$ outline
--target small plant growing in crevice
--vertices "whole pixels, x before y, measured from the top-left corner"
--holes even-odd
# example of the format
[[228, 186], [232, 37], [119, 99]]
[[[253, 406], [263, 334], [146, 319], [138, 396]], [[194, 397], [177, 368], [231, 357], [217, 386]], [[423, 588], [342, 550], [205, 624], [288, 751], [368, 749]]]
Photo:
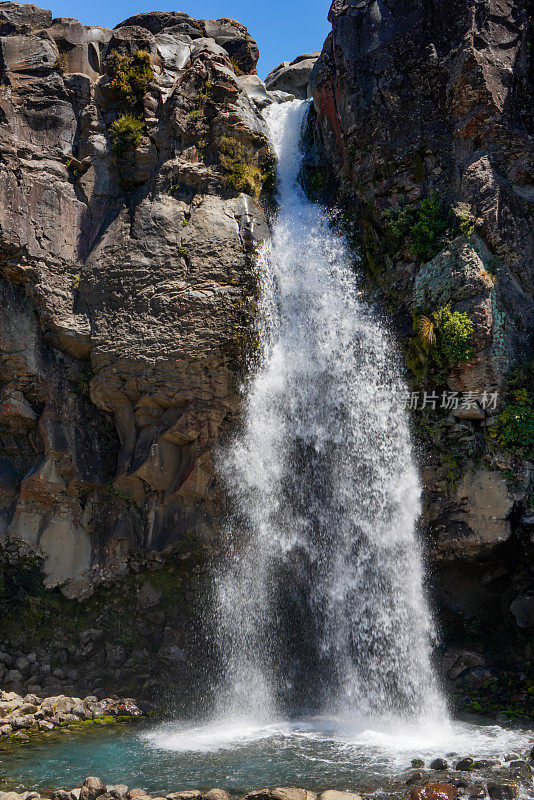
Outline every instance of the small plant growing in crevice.
[[471, 206], [466, 203], [457, 203], [451, 210], [455, 220], [457, 231], [462, 234], [466, 235], [470, 235], [474, 233], [477, 226], [480, 222], [472, 211]]
[[131, 495], [128, 491], [115, 488], [112, 479], [104, 487], [106, 494], [112, 498], [125, 502], [129, 502], [131, 499]]
[[220, 160], [226, 183], [237, 192], [243, 192], [256, 197], [261, 189], [261, 171], [252, 161], [246, 149], [238, 140], [231, 137], [223, 137], [220, 142]]
[[212, 85], [209, 81], [205, 81], [202, 88], [197, 95], [195, 108], [189, 112], [189, 116], [193, 119], [201, 119], [204, 115], [207, 103], [211, 99]]
[[236, 59], [232, 57], [229, 58], [230, 62], [232, 66], [234, 72], [237, 77], [242, 76], [244, 73], [240, 66], [239, 65]]
[[149, 53], [139, 50], [130, 55], [121, 55], [118, 51], [113, 51], [108, 58], [106, 64], [107, 73], [110, 77], [110, 85], [117, 100], [117, 104], [125, 113], [112, 123], [108, 130], [112, 144], [114, 154], [118, 156], [124, 156], [134, 151], [140, 143], [144, 134], [143, 109], [143, 101], [150, 82], [154, 76]]
[[61, 74], [65, 74], [68, 64], [67, 55], [64, 53], [59, 53], [54, 63], [54, 69]]
[[90, 361], [87, 361], [82, 368], [78, 378], [74, 385], [73, 390], [76, 395], [89, 397], [90, 393], [90, 382], [94, 375], [93, 367]]
[[321, 197], [325, 187], [325, 176], [323, 171], [319, 168], [314, 168], [304, 175], [303, 181], [309, 198], [313, 201]]
[[144, 131], [144, 125], [142, 121], [136, 117], [130, 114], [124, 114], [112, 123], [109, 129], [109, 133], [112, 144], [113, 152], [119, 156], [123, 156], [134, 151], [138, 146], [142, 139]]

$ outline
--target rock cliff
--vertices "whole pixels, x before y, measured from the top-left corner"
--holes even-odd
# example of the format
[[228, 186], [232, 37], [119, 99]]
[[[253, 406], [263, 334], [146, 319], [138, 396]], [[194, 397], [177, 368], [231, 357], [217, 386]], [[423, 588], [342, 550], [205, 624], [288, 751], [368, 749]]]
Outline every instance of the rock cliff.
[[213, 448], [235, 418], [239, 403], [239, 372], [244, 362], [255, 287], [253, 252], [267, 229], [258, 199], [269, 176], [269, 156], [263, 121], [253, 96], [268, 98], [255, 70], [259, 48], [243, 26], [229, 19], [197, 21], [179, 12], [138, 14], [111, 30], [61, 18], [35, 6], [0, 2], [0, 280], [1, 301], [0, 376], [0, 537], [38, 549], [43, 556], [47, 587], [61, 585], [67, 594], [84, 595], [101, 576], [119, 571], [132, 551], [163, 549], [192, 533], [209, 540], [220, 501], [213, 465]]
[[[532, 205], [534, 201], [532, 92], [534, 81], [532, 54], [532, 4], [521, 0], [490, 0], [444, 3], [433, 0], [334, 0], [328, 15], [333, 27], [311, 77], [316, 118], [308, 134], [316, 153], [307, 178], [311, 190], [343, 201], [342, 223], [361, 257], [370, 296], [381, 303], [392, 320], [403, 349], [414, 393], [423, 401], [424, 393], [469, 393], [472, 403], [433, 409], [430, 404], [413, 414], [420, 444], [425, 493], [425, 528], [433, 565], [432, 576], [434, 594], [445, 631], [445, 641], [476, 650], [479, 657], [450, 673], [460, 662], [457, 649], [445, 662], [444, 673], [462, 676], [479, 686], [492, 677], [491, 666], [522, 662], [533, 655], [534, 617], [529, 613], [534, 593], [530, 506], [532, 486], [532, 335], [534, 326]], [[483, 392], [500, 392], [496, 409], [486, 409]], [[470, 345], [467, 352], [448, 353], [461, 340], [461, 325]], [[512, 431], [512, 418], [522, 430]]]

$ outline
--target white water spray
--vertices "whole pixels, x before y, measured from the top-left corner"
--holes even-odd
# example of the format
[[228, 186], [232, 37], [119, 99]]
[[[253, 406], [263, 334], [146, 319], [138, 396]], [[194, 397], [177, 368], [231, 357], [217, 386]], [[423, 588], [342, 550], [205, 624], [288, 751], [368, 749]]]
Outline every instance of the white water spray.
[[422, 565], [415, 529], [420, 510], [420, 488], [413, 457], [404, 400], [405, 390], [389, 337], [357, 289], [349, 251], [342, 237], [334, 232], [322, 207], [307, 200], [297, 180], [302, 161], [299, 142], [308, 103], [296, 101], [269, 107], [264, 113], [278, 158], [278, 209], [270, 240], [261, 255], [261, 359], [248, 387], [242, 429], [223, 457], [222, 469], [235, 509], [228, 531], [228, 554], [217, 580], [218, 634], [225, 677], [219, 714], [263, 722], [289, 712], [327, 713], [359, 720], [402, 719], [417, 723], [447, 716], [431, 665], [432, 622], [424, 595]]

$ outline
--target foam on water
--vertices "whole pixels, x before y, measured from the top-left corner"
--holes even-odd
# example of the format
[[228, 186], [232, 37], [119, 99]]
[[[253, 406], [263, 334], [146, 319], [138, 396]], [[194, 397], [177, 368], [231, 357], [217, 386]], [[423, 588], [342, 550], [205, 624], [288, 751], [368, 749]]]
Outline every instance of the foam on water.
[[365, 753], [366, 758], [381, 764], [382, 770], [393, 774], [403, 769], [414, 755], [425, 758], [446, 757], [453, 753], [459, 756], [471, 755], [480, 758], [502, 758], [507, 752], [524, 751], [534, 737], [519, 729], [507, 729], [495, 724], [482, 725], [464, 722], [446, 722], [442, 725], [400, 724], [396, 727], [355, 728], [346, 720], [329, 717], [315, 716], [292, 721], [282, 720], [266, 725], [252, 725], [241, 722], [224, 723], [218, 722], [195, 726], [190, 723], [168, 723], [146, 733], [143, 738], [155, 747], [170, 751], [212, 753], [221, 750], [235, 751], [269, 740], [283, 742], [285, 746], [294, 747], [297, 759], [299, 747], [308, 744], [316, 754], [307, 756], [333, 765], [341, 754], [352, 752]]

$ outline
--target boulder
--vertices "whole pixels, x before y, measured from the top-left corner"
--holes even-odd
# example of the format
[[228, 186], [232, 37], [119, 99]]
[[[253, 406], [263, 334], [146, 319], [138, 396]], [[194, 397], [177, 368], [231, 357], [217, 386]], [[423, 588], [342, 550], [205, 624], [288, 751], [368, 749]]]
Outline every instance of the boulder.
[[340, 791], [336, 790], [327, 790], [319, 794], [318, 800], [363, 800], [361, 795], [351, 792]]
[[265, 81], [265, 85], [268, 91], [282, 91], [293, 95], [297, 98], [304, 99], [311, 97], [311, 90], [309, 85], [310, 77], [316, 62], [319, 57], [320, 53], [310, 53], [299, 56], [291, 62], [285, 61], [269, 73]]
[[23, 680], [23, 676], [21, 672], [16, 669], [10, 669], [5, 676], [4, 681], [7, 684], [21, 684]]
[[514, 599], [510, 605], [510, 611], [514, 618], [518, 627], [522, 629], [529, 629], [534, 628], [534, 595], [528, 595], [519, 595]]
[[474, 759], [470, 757], [465, 757], [455, 764], [455, 769], [459, 771], [469, 771], [473, 770], [474, 766]]
[[199, 21], [204, 28], [205, 36], [211, 38], [227, 52], [230, 58], [240, 71], [247, 74], [254, 73], [259, 56], [259, 49], [254, 39], [248, 32], [245, 26], [235, 20], [227, 19], [210, 20], [204, 19]]
[[497, 547], [510, 540], [511, 530], [510, 516], [514, 506], [514, 499], [509, 493], [506, 478], [501, 472], [485, 469], [479, 469], [475, 471], [468, 471], [461, 479], [456, 489], [456, 508], [448, 513], [446, 524], [437, 528], [432, 545], [432, 553], [435, 560], [452, 561], [457, 559], [472, 560], [488, 554]]
[[444, 771], [448, 769], [448, 762], [442, 758], [438, 758], [433, 760], [430, 764], [430, 769], [438, 771]]
[[31, 716], [19, 716], [11, 717], [10, 715], [9, 723], [16, 732], [18, 730], [29, 729], [33, 727], [34, 721]]
[[317, 796], [316, 793], [304, 789], [292, 788], [276, 788], [270, 791], [272, 800], [316, 800]]
[[532, 784], [533, 775], [531, 766], [525, 761], [521, 759], [514, 759], [508, 765], [510, 777], [514, 780], [521, 780], [524, 784], [528, 785]]
[[81, 788], [79, 800], [95, 800], [106, 792], [106, 787], [102, 780], [97, 777], [90, 776], [85, 779]]
[[201, 800], [203, 793], [199, 790], [184, 790], [171, 793], [166, 796], [166, 800]]
[[134, 26], [144, 28], [155, 35], [169, 28], [178, 31], [181, 26], [187, 26], [199, 36], [203, 33], [201, 25], [186, 13], [174, 11], [154, 11], [152, 12], [143, 12], [132, 16], [117, 25], [115, 29]]
[[65, 790], [60, 789], [51, 793], [50, 800], [71, 800], [70, 794], [71, 793]]
[[225, 791], [218, 788], [214, 788], [202, 794], [203, 800], [230, 800], [230, 795]]

